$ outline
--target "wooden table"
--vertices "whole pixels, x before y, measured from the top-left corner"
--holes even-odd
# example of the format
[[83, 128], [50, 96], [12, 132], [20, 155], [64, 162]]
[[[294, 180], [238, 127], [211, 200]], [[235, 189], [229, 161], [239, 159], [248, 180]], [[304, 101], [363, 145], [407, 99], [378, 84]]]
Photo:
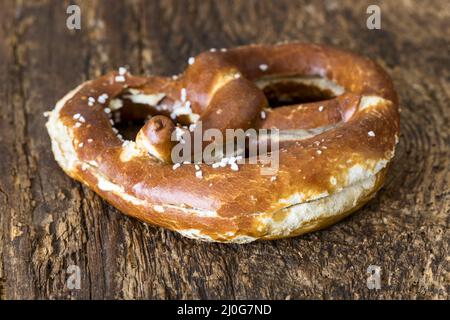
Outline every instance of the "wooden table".
[[[360, 298], [449, 298], [449, 231], [450, 178], [449, 115], [450, 93], [449, 51], [450, 17], [448, 1], [342, 1], [120, 1], [77, 1], [81, 8], [82, 29], [69, 31], [66, 27], [68, 1], [16, 1], [4, 0], [0, 13], [0, 298], [11, 299], [59, 298], [63, 299], [148, 298], [166, 299], [181, 298], [263, 298], [286, 299], [309, 298], [329, 299]], [[238, 245], [213, 244], [197, 242], [124, 216], [85, 187], [67, 177], [54, 161], [43, 115], [62, 96], [80, 83], [123, 65], [128, 65], [133, 73], [175, 74], [185, 68], [187, 58], [211, 47], [227, 47], [257, 42], [274, 43], [284, 40], [301, 40], [336, 45], [373, 58], [386, 68], [393, 78], [401, 99], [402, 113], [402, 132], [399, 146], [385, 186], [359, 213], [326, 230], [293, 239]], [[378, 4], [381, 8], [381, 30], [369, 30], [366, 26], [368, 4]], [[369, 290], [367, 286], [367, 268], [371, 265], [382, 267], [381, 290]], [[67, 268], [72, 265], [80, 269], [81, 289], [72, 291], [66, 286]]]

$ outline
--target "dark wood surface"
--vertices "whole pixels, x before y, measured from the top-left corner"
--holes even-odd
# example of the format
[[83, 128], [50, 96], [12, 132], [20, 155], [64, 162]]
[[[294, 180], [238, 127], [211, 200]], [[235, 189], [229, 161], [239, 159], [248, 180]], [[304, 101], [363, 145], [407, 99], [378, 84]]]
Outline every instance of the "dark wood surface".
[[[274, 298], [279, 299], [320, 298], [449, 298], [449, 206], [450, 202], [449, 171], [450, 159], [449, 126], [450, 85], [449, 58], [450, 16], [448, 1], [217, 1], [76, 1], [81, 7], [82, 31], [69, 31], [66, 27], [68, 1], [5, 1], [1, 4], [0, 21], [0, 299], [69, 298], [75, 299], [136, 298]], [[329, 229], [297, 238], [244, 245], [207, 244], [186, 239], [172, 232], [144, 224], [121, 214], [88, 189], [67, 177], [54, 161], [42, 113], [50, 109], [59, 98], [83, 81], [127, 64], [133, 73], [171, 74], [180, 72], [186, 65], [187, 58], [211, 47], [226, 47], [257, 42], [274, 43], [284, 40], [301, 40], [336, 45], [373, 58], [386, 68], [393, 78], [401, 100], [402, 112], [402, 132], [399, 147], [385, 186], [374, 199], [356, 214]], [[382, 267], [382, 288], [377, 291], [367, 289], [365, 272], [370, 264]], [[382, 30], [366, 29], [366, 9], [369, 4], [378, 4], [381, 8]], [[81, 270], [81, 290], [69, 290], [66, 285], [68, 265], [77, 265]]]

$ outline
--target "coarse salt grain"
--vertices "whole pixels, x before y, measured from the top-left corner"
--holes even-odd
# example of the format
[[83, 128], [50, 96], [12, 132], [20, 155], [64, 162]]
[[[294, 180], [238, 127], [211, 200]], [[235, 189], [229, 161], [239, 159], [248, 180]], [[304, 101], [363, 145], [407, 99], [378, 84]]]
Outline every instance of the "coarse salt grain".
[[173, 170], [175, 170], [181, 166], [181, 164], [179, 163], [175, 163], [173, 166]]
[[190, 57], [188, 60], [188, 64], [191, 65], [195, 62], [195, 58], [194, 57]]
[[127, 70], [125, 67], [120, 67], [118, 71], [120, 76], [121, 74], [122, 76], [126, 74]]
[[118, 75], [120, 76], [116, 76], [115, 79], [116, 82], [125, 82], [125, 77], [122, 75]]
[[266, 71], [268, 69], [268, 65], [266, 64], [261, 64], [260, 63], [259, 68], [261, 71]]
[[320, 111], [318, 112], [322, 112], [324, 108], [323, 106], [319, 106], [318, 110]]
[[181, 91], [181, 96], [180, 98], [182, 102], [185, 102], [187, 97], [187, 92], [185, 88], [182, 88]]
[[231, 167], [231, 170], [236, 171], [240, 170], [239, 169], [238, 165], [236, 163], [232, 163], [230, 167]]
[[266, 115], [265, 111], [261, 111], [261, 112], [260, 116], [261, 114], [261, 119], [266, 119]]
[[97, 98], [97, 101], [101, 104], [107, 103], [106, 102], [106, 101], [108, 98], [108, 94], [105, 93], [101, 95]]
[[195, 173], [196, 177], [200, 179], [203, 178], [202, 171], [196, 171]]
[[374, 137], [375, 135], [374, 131], [369, 131], [368, 134], [369, 136]]

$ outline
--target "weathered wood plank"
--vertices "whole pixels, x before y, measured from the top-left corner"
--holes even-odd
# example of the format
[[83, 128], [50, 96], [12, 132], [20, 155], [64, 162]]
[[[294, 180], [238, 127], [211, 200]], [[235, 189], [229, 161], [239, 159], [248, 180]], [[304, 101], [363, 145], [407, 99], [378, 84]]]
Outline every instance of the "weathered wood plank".
[[[367, 6], [374, 1], [327, 1], [310, 3], [305, 1], [79, 1], [82, 12], [82, 31], [69, 31], [65, 26], [67, 2], [42, 0], [38, 1], [5, 1], [0, 12], [0, 238], [0, 297], [9, 299], [58, 298], [274, 298], [448, 298], [449, 216], [450, 192], [449, 102], [450, 98], [448, 45], [450, 13], [446, 1], [433, 1], [433, 6], [426, 6], [419, 1], [382, 1], [382, 30], [369, 30], [365, 27]], [[328, 230], [293, 239], [254, 243], [242, 246], [199, 243], [125, 217], [86, 188], [68, 178], [58, 167], [53, 158], [42, 112], [49, 109], [63, 95], [82, 81], [126, 64], [135, 73], [177, 74], [184, 68], [188, 57], [210, 47], [225, 47], [256, 42], [274, 43], [283, 40], [313, 41], [341, 46], [374, 58], [388, 70], [394, 79], [402, 104], [402, 133], [400, 145], [386, 185], [377, 197], [356, 214]], [[378, 291], [367, 290], [366, 269], [370, 264], [382, 267], [382, 289]], [[68, 290], [66, 269], [71, 264], [81, 268], [81, 290]]]

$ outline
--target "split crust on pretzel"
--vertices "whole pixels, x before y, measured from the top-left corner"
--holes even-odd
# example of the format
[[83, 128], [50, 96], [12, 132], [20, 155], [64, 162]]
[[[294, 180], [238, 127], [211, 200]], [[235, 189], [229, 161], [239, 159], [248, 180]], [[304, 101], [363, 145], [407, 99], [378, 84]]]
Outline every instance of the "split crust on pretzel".
[[[320, 229], [338, 221], [366, 203], [381, 187], [398, 141], [399, 127], [398, 100], [389, 76], [373, 61], [339, 49], [318, 45], [293, 43], [280, 45], [253, 45], [200, 54], [178, 79], [159, 77], [146, 78], [114, 73], [84, 83], [61, 99], [50, 113], [47, 128], [51, 138], [53, 152], [58, 163], [69, 176], [86, 184], [106, 200], [125, 213], [149, 223], [177, 231], [187, 237], [208, 241], [245, 243], [260, 239], [273, 239], [294, 236]], [[202, 178], [195, 177], [195, 164], [184, 164], [175, 170], [166, 157], [158, 157], [158, 149], [164, 139], [159, 137], [148, 142], [142, 128], [137, 141], [121, 141], [104, 110], [117, 108], [118, 96], [152, 109], [157, 113], [187, 118], [189, 124], [203, 118], [207, 128], [285, 128], [289, 133], [280, 141], [279, 169], [275, 176], [261, 175], [262, 163], [240, 165], [238, 171], [201, 164]], [[331, 91], [333, 99], [271, 109], [260, 90], [282, 81]], [[145, 129], [161, 128], [161, 122]]]

